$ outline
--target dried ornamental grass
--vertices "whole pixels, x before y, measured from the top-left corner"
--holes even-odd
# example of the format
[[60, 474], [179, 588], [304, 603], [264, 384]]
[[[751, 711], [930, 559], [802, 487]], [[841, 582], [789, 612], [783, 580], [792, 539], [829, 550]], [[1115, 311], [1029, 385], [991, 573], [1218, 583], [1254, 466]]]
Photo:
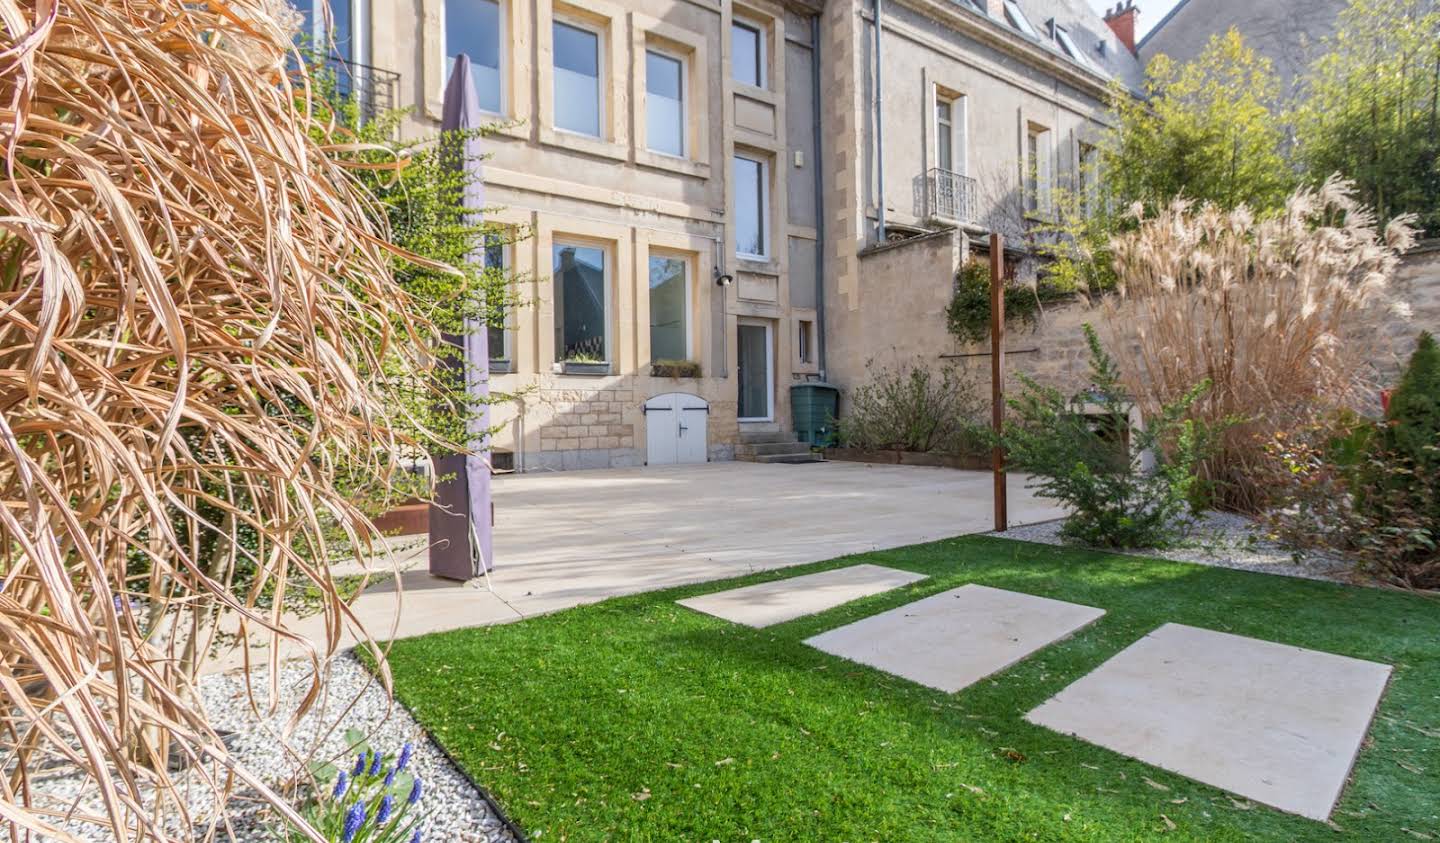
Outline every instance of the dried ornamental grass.
[[1265, 490], [1255, 484], [1256, 471], [1275, 432], [1294, 429], [1320, 414], [1358, 401], [1374, 345], [1365, 341], [1373, 325], [1366, 316], [1382, 306], [1403, 307], [1386, 294], [1402, 253], [1415, 242], [1409, 218], [1397, 219], [1378, 232], [1373, 212], [1354, 201], [1352, 185], [1333, 177], [1318, 189], [1297, 189], [1278, 214], [1257, 220], [1245, 206], [1226, 213], [1210, 205], [1197, 209], [1181, 199], [1149, 218], [1137, 209], [1138, 228], [1112, 240], [1120, 293], [1105, 304], [1113, 347], [1132, 351], [1117, 355], [1131, 389], [1149, 415], [1208, 378], [1214, 387], [1193, 409], [1195, 417], [1210, 422], [1239, 421], [1222, 432], [1219, 452], [1203, 466], [1222, 507], [1253, 511], [1264, 505]]
[[[319, 561], [329, 558], [322, 525], [332, 518], [362, 550], [372, 529], [334, 486], [339, 472], [362, 470], [386, 477], [399, 444], [381, 363], [403, 359], [411, 371], [427, 366], [405, 296], [389, 277], [387, 248], [338, 160], [355, 148], [308, 116], [309, 84], [286, 79], [290, 32], [267, 0], [73, 0], [0, 0], [0, 426], [0, 807], [12, 840], [33, 832], [73, 840], [60, 826], [86, 820], [111, 829], [115, 840], [192, 838], [197, 817], [166, 763], [179, 759], [219, 805], [240, 785], [296, 815], [254, 775], [231, 762], [197, 702], [193, 684], [221, 609], [239, 616], [242, 632], [269, 638], [271, 660], [291, 634], [281, 613], [285, 586], [302, 575], [323, 587], [325, 639], [300, 643], [318, 666], [354, 622]], [[32, 779], [57, 762], [84, 771], [104, 810], [84, 817], [45, 802]], [[241, 567], [255, 574], [245, 594], [230, 587]], [[272, 610], [255, 608], [262, 588], [277, 591]]]

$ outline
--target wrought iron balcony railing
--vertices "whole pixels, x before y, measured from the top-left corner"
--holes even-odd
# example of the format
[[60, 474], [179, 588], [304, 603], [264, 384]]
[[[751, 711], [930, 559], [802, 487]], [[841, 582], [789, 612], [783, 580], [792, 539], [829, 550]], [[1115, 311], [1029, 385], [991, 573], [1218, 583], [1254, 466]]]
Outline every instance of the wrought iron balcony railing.
[[931, 168], [926, 175], [927, 207], [930, 217], [957, 222], [976, 222], [978, 214], [977, 207], [977, 184], [975, 179], [942, 168]]
[[311, 74], [330, 88], [338, 99], [353, 101], [362, 120], [373, 120], [378, 116], [399, 106], [400, 73], [382, 69], [334, 56], [313, 55], [308, 60]]

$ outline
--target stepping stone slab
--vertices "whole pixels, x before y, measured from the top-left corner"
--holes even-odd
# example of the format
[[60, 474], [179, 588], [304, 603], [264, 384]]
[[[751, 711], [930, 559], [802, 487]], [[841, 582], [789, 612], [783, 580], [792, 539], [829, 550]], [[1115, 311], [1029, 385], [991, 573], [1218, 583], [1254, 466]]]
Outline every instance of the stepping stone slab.
[[677, 601], [680, 605], [733, 622], [760, 628], [823, 611], [860, 598], [877, 594], [927, 578], [926, 575], [870, 564], [863, 564], [748, 586]]
[[1388, 665], [1177, 624], [1166, 624], [1127, 648], [1028, 714], [1027, 720], [1275, 808], [1316, 820], [1327, 820], [1341, 792], [1391, 671]]
[[1042, 647], [1066, 637], [1102, 616], [1105, 610], [970, 583], [809, 638], [805, 643], [834, 655], [877, 668], [926, 686], [953, 693], [1010, 666]]

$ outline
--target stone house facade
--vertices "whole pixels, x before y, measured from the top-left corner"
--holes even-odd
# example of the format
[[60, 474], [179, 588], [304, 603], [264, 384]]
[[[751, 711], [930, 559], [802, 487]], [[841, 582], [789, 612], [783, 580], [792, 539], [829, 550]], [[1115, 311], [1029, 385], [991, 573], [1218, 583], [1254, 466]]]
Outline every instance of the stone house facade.
[[[411, 108], [401, 132], [419, 138], [438, 131], [443, 89], [455, 54], [469, 55], [482, 107], [503, 127], [490, 139], [484, 178], [492, 219], [524, 236], [486, 251], [519, 277], [521, 302], [490, 335], [493, 389], [519, 396], [494, 408], [495, 446], [521, 470], [553, 470], [743, 456], [791, 431], [789, 385], [824, 378], [845, 389], [863, 377], [863, 360], [943, 324], [930, 303], [924, 332], [910, 316], [917, 304], [947, 296], [955, 264], [992, 228], [1019, 244], [1030, 216], [1043, 215], [1050, 187], [1076, 184], [1111, 81], [1138, 85], [1139, 67], [1130, 48], [1080, 0], [566, 0], [334, 0], [318, 15], [320, 0], [301, 0], [312, 38], [330, 45], [365, 105]], [[871, 257], [893, 237], [928, 233], [942, 259], [892, 273]], [[699, 376], [671, 377], [653, 363], [679, 359], [699, 368]]]

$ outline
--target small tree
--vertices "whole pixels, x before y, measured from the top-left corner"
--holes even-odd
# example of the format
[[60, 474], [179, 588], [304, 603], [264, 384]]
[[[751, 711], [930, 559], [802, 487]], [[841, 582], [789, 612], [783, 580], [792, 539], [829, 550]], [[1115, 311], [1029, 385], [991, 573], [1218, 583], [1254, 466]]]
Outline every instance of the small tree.
[[1325, 42], [1328, 49], [1302, 79], [1302, 99], [1295, 112], [1298, 157], [1310, 179], [1317, 183], [1336, 171], [1355, 182], [1362, 202], [1374, 207], [1383, 221], [1408, 212], [1416, 214], [1422, 227], [1431, 235], [1440, 234], [1440, 5], [1433, 0], [1355, 0], [1341, 13], [1336, 33]]
[[1178, 196], [1230, 209], [1244, 204], [1259, 212], [1278, 207], [1295, 182], [1282, 154], [1283, 133], [1277, 116], [1279, 84], [1268, 59], [1256, 55], [1235, 29], [1213, 37], [1197, 59], [1181, 66], [1161, 54], [1150, 61], [1146, 71], [1143, 101], [1117, 85], [1113, 97], [1113, 129], [1106, 133], [1099, 146], [1105, 199], [1113, 209], [1123, 210], [1138, 201], [1151, 209], [1163, 207]]
[[[1094, 329], [1088, 323], [1084, 327], [1090, 352], [1092, 388], [1070, 398], [1021, 374], [1022, 394], [1008, 401], [1013, 420], [1006, 422], [1003, 439], [1011, 466], [1039, 478], [1033, 484], [1042, 494], [1060, 500], [1073, 510], [1061, 530], [1065, 537], [1094, 547], [1165, 547], [1183, 534], [1197, 465], [1206, 437], [1200, 435], [1194, 422], [1182, 420], [1192, 404], [1209, 388], [1203, 381], [1136, 427], [1131, 424], [1133, 402], [1115, 362], [1103, 348]], [[1147, 453], [1157, 464], [1148, 471], [1141, 461]]]

